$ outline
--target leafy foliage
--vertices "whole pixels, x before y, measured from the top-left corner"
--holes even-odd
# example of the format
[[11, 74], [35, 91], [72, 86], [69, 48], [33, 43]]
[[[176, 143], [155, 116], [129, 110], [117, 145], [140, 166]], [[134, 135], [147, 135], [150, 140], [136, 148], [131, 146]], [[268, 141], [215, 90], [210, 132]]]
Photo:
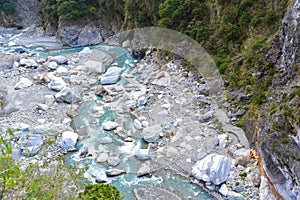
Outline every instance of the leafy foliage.
[[13, 15], [15, 12], [15, 1], [13, 0], [0, 0], [0, 12], [2, 12], [6, 15]]
[[121, 198], [119, 190], [115, 187], [111, 185], [103, 184], [96, 184], [94, 185], [90, 185], [86, 186], [84, 192], [83, 192], [79, 194], [79, 198], [82, 200], [119, 200], [123, 199]]

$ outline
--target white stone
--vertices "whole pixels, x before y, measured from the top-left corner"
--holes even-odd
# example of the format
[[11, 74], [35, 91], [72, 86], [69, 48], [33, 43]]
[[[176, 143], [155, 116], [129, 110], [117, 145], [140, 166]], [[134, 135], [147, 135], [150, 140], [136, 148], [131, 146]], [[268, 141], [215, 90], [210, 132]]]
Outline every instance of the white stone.
[[223, 196], [227, 196], [227, 195], [229, 191], [226, 185], [227, 184], [222, 184], [219, 190], [219, 194], [220, 192]]
[[123, 69], [118, 67], [110, 67], [107, 71], [101, 78], [101, 84], [113, 84], [117, 82], [120, 78], [121, 74], [123, 71]]
[[106, 121], [102, 123], [102, 128], [107, 131], [110, 131], [117, 128], [118, 127], [118, 123], [111, 121]]
[[159, 125], [161, 124], [158, 124], [154, 125], [144, 128], [142, 133], [144, 140], [150, 143], [151, 142], [157, 142], [160, 136], [160, 134], [162, 130], [161, 126]]
[[73, 148], [74, 148], [77, 142], [78, 138], [78, 134], [74, 132], [68, 131], [66, 131], [62, 133], [62, 148], [66, 149]]
[[33, 85], [32, 81], [31, 81], [27, 78], [21, 78], [19, 82], [15, 85], [15, 89], [17, 90], [26, 88], [31, 86], [32, 85]]
[[58, 68], [58, 66], [57, 62], [53, 61], [52, 61], [48, 64], [48, 68], [54, 70]]
[[36, 61], [32, 59], [21, 58], [20, 61], [20, 65], [22, 65], [28, 67], [38, 67], [38, 65]]
[[64, 81], [61, 77], [51, 76], [50, 79], [50, 83], [48, 84], [48, 88], [56, 91], [61, 91], [65, 86], [66, 88], [66, 83]]
[[142, 130], [143, 128], [141, 122], [137, 119], [135, 119], [134, 122], [134, 128], [138, 130]]
[[220, 155], [214, 153], [209, 155], [200, 160], [193, 166], [192, 173], [197, 179], [205, 181], [215, 183], [213, 184], [218, 185], [226, 181], [230, 172], [230, 168], [231, 164], [230, 160], [226, 156]]
[[87, 55], [91, 53], [93, 51], [88, 47], [84, 47], [84, 49], [79, 52], [79, 56], [82, 57]]

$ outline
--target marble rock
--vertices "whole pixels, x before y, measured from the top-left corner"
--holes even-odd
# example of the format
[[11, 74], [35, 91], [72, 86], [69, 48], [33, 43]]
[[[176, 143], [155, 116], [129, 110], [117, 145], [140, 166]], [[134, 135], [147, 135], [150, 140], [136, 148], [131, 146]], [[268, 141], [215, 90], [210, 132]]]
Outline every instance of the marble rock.
[[198, 161], [197, 162], [193, 167], [192, 169], [192, 173], [197, 179], [202, 180], [206, 182], [211, 182], [215, 184], [216, 185], [218, 185], [226, 181], [230, 172], [231, 163], [229, 159], [225, 156], [213, 153], [208, 155], [202, 159]]

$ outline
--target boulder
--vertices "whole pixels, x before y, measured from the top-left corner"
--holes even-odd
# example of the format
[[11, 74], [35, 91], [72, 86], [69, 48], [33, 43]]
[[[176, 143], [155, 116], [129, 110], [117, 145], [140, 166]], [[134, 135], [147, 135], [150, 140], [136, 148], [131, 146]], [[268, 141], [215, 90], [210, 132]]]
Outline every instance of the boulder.
[[107, 161], [108, 165], [109, 165], [113, 167], [117, 166], [117, 164], [118, 166], [120, 162], [120, 158], [116, 156], [112, 156], [108, 158]]
[[229, 191], [226, 185], [227, 184], [222, 184], [219, 190], [219, 194], [220, 192], [223, 196], [227, 196], [227, 195]]
[[37, 103], [37, 108], [40, 110], [45, 111], [49, 109], [49, 106], [45, 104], [43, 104]]
[[213, 184], [218, 185], [226, 181], [230, 171], [231, 162], [230, 161], [226, 156], [220, 155], [214, 153], [209, 155], [208, 155], [204, 158], [200, 160], [194, 165], [192, 169], [192, 173], [197, 179], [205, 181], [215, 183]]
[[19, 63], [20, 63], [21, 66], [32, 67], [38, 67], [38, 65], [36, 61], [32, 59], [21, 58]]
[[144, 140], [150, 143], [153, 142], [157, 142], [160, 136], [160, 134], [162, 130], [161, 126], [159, 125], [161, 124], [157, 124], [155, 125], [149, 126], [143, 129], [142, 133]]
[[97, 157], [96, 162], [97, 163], [105, 163], [107, 161], [108, 157], [109, 157], [107, 153], [102, 153]]
[[113, 84], [117, 82], [118, 82], [123, 71], [123, 69], [118, 67], [111, 67], [109, 68], [108, 68], [107, 72], [102, 76], [100, 82], [101, 80], [101, 84], [105, 85], [106, 84]]
[[77, 142], [78, 138], [78, 134], [74, 132], [68, 131], [66, 131], [62, 133], [62, 140], [61, 147], [64, 149], [71, 149], [75, 148], [75, 146]]
[[139, 160], [148, 160], [150, 157], [150, 153], [148, 149], [141, 149], [137, 150], [137, 151], [135, 155]]
[[97, 86], [95, 90], [95, 94], [98, 96], [102, 97], [108, 93], [103, 86]]
[[152, 162], [148, 161], [144, 163], [143, 163], [137, 172], [137, 176], [139, 177], [146, 176], [151, 174], [151, 163]]
[[112, 169], [105, 170], [106, 175], [109, 177], [119, 176], [120, 175], [126, 173], [126, 171], [120, 169], [110, 168]]
[[138, 106], [143, 106], [147, 104], [147, 98], [144, 96], [143, 96], [139, 98], [138, 101]]
[[238, 193], [231, 191], [229, 191], [227, 195], [227, 199], [230, 200], [243, 200], [246, 198], [244, 196]]
[[55, 136], [59, 134], [64, 130], [65, 130], [65, 126], [62, 124], [47, 124], [43, 125], [39, 125], [34, 127], [33, 132], [35, 134], [50, 135]]
[[137, 119], [135, 119], [134, 122], [134, 128], [138, 130], [142, 130], [143, 128], [142, 123]]
[[54, 70], [58, 68], [58, 66], [57, 62], [53, 61], [52, 61], [48, 64], [48, 68], [52, 70]]
[[64, 81], [61, 77], [51, 76], [50, 78], [50, 82], [48, 84], [48, 88], [56, 91], [60, 91], [64, 88], [66, 87], [66, 83]]
[[119, 125], [115, 122], [111, 121], [106, 121], [102, 123], [102, 128], [107, 131], [110, 131], [117, 128], [118, 126]]
[[80, 149], [80, 150], [79, 154], [81, 158], [84, 157], [86, 157], [88, 155], [89, 151], [88, 147], [84, 146]]
[[21, 78], [19, 82], [15, 85], [15, 90], [23, 89], [31, 86], [32, 85], [33, 85], [32, 81], [31, 81], [27, 78]]
[[66, 87], [64, 89], [59, 92], [55, 95], [55, 98], [58, 103], [70, 103], [74, 102], [76, 97], [75, 96], [74, 92], [70, 89], [70, 88]]
[[108, 144], [113, 143], [113, 139], [112, 138], [107, 136], [107, 137], [100, 138], [99, 141], [100, 144]]
[[87, 55], [91, 53], [92, 52], [90, 48], [88, 47], [84, 47], [83, 50], [82, 49], [79, 53], [79, 56], [82, 57]]
[[69, 59], [64, 56], [60, 55], [59, 56], [55, 56], [50, 58], [50, 61], [53, 61], [57, 63], [58, 64], [67, 64], [69, 61]]
[[29, 157], [32, 157], [38, 154], [40, 150], [43, 143], [43, 139], [42, 139], [41, 135], [32, 135], [27, 137], [26, 135], [23, 135], [19, 141], [21, 143], [20, 145], [21, 155]]

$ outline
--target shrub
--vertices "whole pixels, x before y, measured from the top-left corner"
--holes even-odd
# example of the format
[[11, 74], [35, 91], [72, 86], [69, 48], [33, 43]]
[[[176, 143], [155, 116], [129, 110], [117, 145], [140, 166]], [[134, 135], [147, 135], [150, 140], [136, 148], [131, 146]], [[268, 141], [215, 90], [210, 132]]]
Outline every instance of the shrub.
[[84, 192], [83, 192], [79, 194], [79, 198], [83, 200], [119, 200], [123, 199], [120, 195], [120, 194], [119, 190], [115, 187], [111, 185], [105, 184], [97, 184], [93, 185], [90, 185], [86, 186]]

